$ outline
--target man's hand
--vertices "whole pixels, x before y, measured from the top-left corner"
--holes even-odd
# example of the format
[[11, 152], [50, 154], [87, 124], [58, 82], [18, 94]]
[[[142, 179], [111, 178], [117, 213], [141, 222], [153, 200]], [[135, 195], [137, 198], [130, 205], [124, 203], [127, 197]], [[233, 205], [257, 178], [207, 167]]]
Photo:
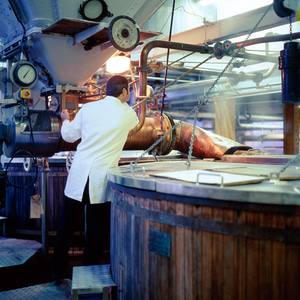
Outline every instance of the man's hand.
[[62, 110], [60, 114], [62, 121], [66, 120], [70, 120], [70, 116], [67, 110], [63, 110], [63, 112]]

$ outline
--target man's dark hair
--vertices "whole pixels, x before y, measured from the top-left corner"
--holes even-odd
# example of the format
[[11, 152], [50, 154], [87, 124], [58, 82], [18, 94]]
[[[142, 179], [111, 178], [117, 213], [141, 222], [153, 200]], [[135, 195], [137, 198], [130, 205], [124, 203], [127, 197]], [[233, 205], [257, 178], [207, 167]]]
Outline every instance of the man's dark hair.
[[128, 81], [126, 77], [119, 75], [114, 75], [107, 81], [106, 88], [106, 95], [111, 96], [118, 97], [122, 92], [123, 88], [128, 89]]

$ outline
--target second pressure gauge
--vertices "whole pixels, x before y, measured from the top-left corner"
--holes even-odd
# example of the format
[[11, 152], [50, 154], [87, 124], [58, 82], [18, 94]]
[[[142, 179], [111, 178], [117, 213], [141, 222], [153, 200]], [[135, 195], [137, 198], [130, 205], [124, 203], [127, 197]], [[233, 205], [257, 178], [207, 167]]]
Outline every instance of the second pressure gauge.
[[110, 13], [108, 11], [107, 4], [102, 0], [85, 0], [80, 6], [79, 12], [83, 17], [84, 19], [92, 21], [99, 22]]
[[29, 88], [31, 87], [37, 82], [38, 78], [38, 72], [35, 66], [31, 63], [27, 61], [19, 61], [13, 65], [10, 76], [13, 83], [20, 88]]

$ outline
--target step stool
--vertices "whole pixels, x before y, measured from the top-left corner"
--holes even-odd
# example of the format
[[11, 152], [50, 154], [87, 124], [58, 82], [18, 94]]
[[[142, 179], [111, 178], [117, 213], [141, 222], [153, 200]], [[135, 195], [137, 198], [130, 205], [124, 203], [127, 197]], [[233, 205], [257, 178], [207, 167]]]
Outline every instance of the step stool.
[[76, 300], [78, 299], [78, 295], [85, 294], [90, 294], [103, 293], [103, 300], [108, 300], [108, 292], [109, 288], [116, 285], [112, 279], [110, 273], [110, 264], [104, 265], [79, 266], [73, 267], [72, 282], [72, 291], [73, 299]]
[[5, 222], [7, 219], [7, 217], [1, 216], [0, 217], [0, 221], [2, 224], [3, 233], [3, 237], [5, 237], [6, 233], [5, 228]]

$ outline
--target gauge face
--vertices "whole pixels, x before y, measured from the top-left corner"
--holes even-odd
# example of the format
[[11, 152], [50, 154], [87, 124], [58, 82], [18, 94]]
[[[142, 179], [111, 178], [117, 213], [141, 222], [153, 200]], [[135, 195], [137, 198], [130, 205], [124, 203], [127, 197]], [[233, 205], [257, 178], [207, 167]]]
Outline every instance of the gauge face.
[[102, 3], [96, 0], [92, 0], [85, 5], [84, 9], [84, 13], [87, 18], [92, 20], [97, 18], [101, 15], [103, 10], [103, 6]]
[[11, 78], [14, 84], [15, 84], [19, 87], [29, 87], [33, 86], [36, 82], [38, 78], [38, 74], [37, 70], [34, 65], [29, 62], [25, 61], [20, 61], [14, 65], [12, 69]]
[[109, 14], [107, 7], [107, 5], [104, 0], [86, 0], [80, 5], [79, 12], [83, 17], [84, 19], [92, 21], [99, 22], [105, 17]]
[[139, 29], [134, 20], [126, 16], [119, 16], [114, 19], [110, 24], [109, 29], [109, 37], [111, 42], [115, 47], [116, 48], [121, 51], [127, 52], [132, 50], [138, 45], [140, 37], [140, 33]]

